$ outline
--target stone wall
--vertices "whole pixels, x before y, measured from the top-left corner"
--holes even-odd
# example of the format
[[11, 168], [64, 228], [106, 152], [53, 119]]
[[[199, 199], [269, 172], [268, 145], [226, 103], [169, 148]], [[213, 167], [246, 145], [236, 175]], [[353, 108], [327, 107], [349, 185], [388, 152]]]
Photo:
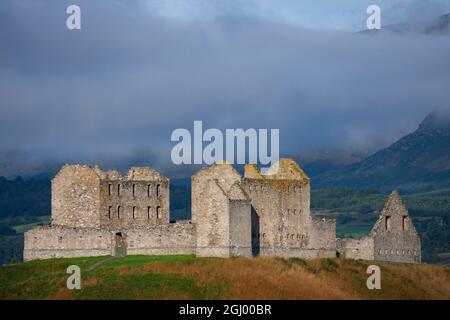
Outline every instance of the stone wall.
[[309, 247], [315, 249], [319, 251], [318, 258], [332, 257], [336, 257], [336, 221], [334, 220], [327, 219], [311, 218], [310, 226], [308, 227], [308, 231], [310, 235]]
[[228, 194], [229, 200], [229, 213], [230, 217], [229, 226], [229, 234], [230, 256], [237, 256], [252, 257], [252, 236], [251, 205], [247, 195], [243, 191], [239, 185], [235, 184], [229, 192]]
[[169, 190], [168, 181], [155, 181], [157, 182], [143, 181], [113, 180], [106, 180], [101, 182], [100, 186], [101, 194], [100, 208], [101, 216], [101, 226], [117, 230], [137, 226], [142, 226], [156, 224], [165, 224], [169, 223]]
[[206, 189], [208, 188], [208, 184], [210, 180], [216, 180], [225, 193], [230, 189], [233, 184], [241, 180], [241, 175], [229, 164], [223, 163], [221, 164], [217, 164], [211, 167], [199, 170], [191, 178], [191, 205], [192, 221], [197, 224], [197, 219], [203, 219], [203, 214], [207, 209], [208, 204], [204, 201]]
[[[197, 254], [204, 256], [229, 256], [228, 245], [239, 239], [241, 250], [240, 255], [271, 255], [291, 257], [332, 257], [336, 255], [335, 244], [335, 222], [313, 221], [310, 215], [310, 190], [309, 179], [293, 160], [287, 159], [282, 159], [276, 165], [276, 171], [272, 166], [268, 171], [270, 175], [262, 175], [254, 165], [245, 166], [245, 174], [243, 178], [230, 164], [220, 164], [199, 171], [192, 178], [192, 215], [197, 227]], [[234, 187], [241, 202], [234, 202], [230, 192]], [[235, 224], [231, 218], [234, 212], [234, 217], [239, 217], [240, 222]], [[250, 245], [251, 251], [247, 250], [246, 243]], [[238, 254], [232, 251], [232, 255]]]
[[421, 263], [421, 248], [420, 239], [406, 209], [397, 192], [393, 192], [387, 202], [385, 207], [370, 234], [374, 241], [374, 260], [404, 262], [410, 262]]
[[309, 216], [309, 187], [297, 181], [260, 179], [254, 179], [244, 178], [242, 184], [244, 189], [249, 196], [253, 208], [259, 220], [259, 236], [261, 253], [270, 248], [294, 247], [303, 248], [307, 247], [309, 240], [306, 230]]
[[281, 159], [262, 175], [255, 165], [246, 165], [244, 178], [229, 164], [223, 163], [201, 170], [192, 176], [192, 222], [169, 223], [169, 180], [154, 169], [146, 168], [131, 168], [124, 177], [116, 171], [104, 171], [97, 167], [92, 168], [80, 165], [65, 165], [52, 181], [52, 222], [50, 227], [37, 227], [25, 233], [24, 260], [67, 257], [136, 254], [180, 254], [195, 253], [199, 256], [216, 256], [221, 257], [266, 255], [288, 257], [315, 258], [335, 257], [337, 250], [342, 257], [357, 259], [415, 262], [421, 262], [421, 247], [420, 240], [404, 205], [396, 192], [392, 194], [369, 236], [359, 239], [336, 239], [336, 221], [312, 218], [310, 212], [310, 179], [292, 159]]
[[[229, 201], [225, 192], [218, 183], [217, 179], [206, 182], [206, 187], [198, 197], [200, 203], [203, 211], [196, 211], [197, 240], [197, 256], [210, 256], [227, 257], [230, 255], [229, 242], [229, 224], [230, 214]], [[193, 182], [193, 187], [195, 186], [195, 182]]]
[[216, 256], [220, 257], [239, 256], [251, 256], [252, 252], [251, 239], [251, 206], [247, 195], [241, 186], [241, 176], [230, 164], [222, 163], [199, 171], [192, 176], [192, 218], [197, 227], [197, 255], [202, 256]]
[[[310, 180], [292, 159], [281, 159], [275, 164], [263, 176], [254, 165], [246, 166], [242, 185], [251, 200], [253, 224], [253, 236], [258, 237], [259, 245], [256, 251], [263, 255], [272, 255], [290, 257], [335, 257], [335, 221], [317, 221], [312, 219], [310, 213]], [[254, 246], [257, 240], [253, 238]]]
[[135, 227], [123, 231], [123, 233], [126, 239], [127, 249], [127, 254], [132, 255], [149, 255], [182, 254], [191, 254], [195, 253], [196, 247], [196, 226], [189, 221], [181, 222], [166, 224]]
[[169, 223], [169, 180], [158, 172], [150, 168], [141, 168], [133, 167], [128, 171], [127, 175], [121, 176], [117, 171], [109, 171], [105, 172], [96, 167], [97, 172], [101, 178], [100, 191], [100, 209], [101, 223], [102, 227], [108, 228], [114, 230], [118, 230], [135, 226], [143, 226], [155, 224], [165, 224]]
[[421, 251], [420, 242], [418, 238], [407, 235], [402, 234], [392, 235], [387, 235], [379, 236], [374, 237], [374, 260], [385, 261], [404, 262], [421, 263]]
[[92, 168], [82, 165], [65, 165], [52, 181], [52, 225], [86, 228], [105, 228], [113, 230], [117, 230], [134, 226], [169, 223], [169, 180], [151, 168], [131, 168], [125, 176], [121, 176], [117, 171], [103, 171], [98, 167]]
[[[116, 255], [116, 232], [108, 231], [104, 229], [78, 228], [73, 228], [54, 226], [52, 227], [38, 227], [26, 232], [24, 242], [24, 261], [41, 259]], [[196, 234], [195, 226], [188, 221], [161, 225], [153, 225], [136, 227], [121, 230], [120, 235], [125, 239], [126, 254], [136, 255], [140, 254], [147, 255], [170, 254], [191, 254], [195, 253], [196, 247]]]
[[336, 240], [336, 246], [340, 257], [351, 259], [374, 260], [374, 242], [372, 237], [367, 236], [358, 239], [344, 238], [340, 238]]
[[114, 243], [113, 234], [105, 230], [86, 228], [73, 228], [57, 226], [50, 227], [36, 227], [24, 233], [24, 261], [39, 259], [64, 258], [90, 256], [105, 256], [111, 254]]
[[338, 239], [337, 248], [340, 256], [352, 259], [361, 259], [381, 261], [386, 261], [416, 263], [421, 263], [421, 246], [420, 239], [410, 218], [407, 210], [400, 198], [397, 192], [393, 192], [386, 204], [372, 230], [367, 237], [356, 239]]
[[99, 214], [100, 204], [100, 178], [92, 168], [82, 165], [65, 165], [54, 178], [52, 181], [52, 225], [85, 228], [98, 228], [100, 225], [100, 218]]

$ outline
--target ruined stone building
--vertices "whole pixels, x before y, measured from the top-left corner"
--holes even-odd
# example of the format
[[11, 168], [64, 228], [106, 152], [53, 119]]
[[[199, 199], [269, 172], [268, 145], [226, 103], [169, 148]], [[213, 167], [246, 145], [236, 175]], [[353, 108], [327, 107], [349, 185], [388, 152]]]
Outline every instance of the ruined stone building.
[[390, 196], [376, 223], [368, 236], [357, 239], [346, 238], [337, 240], [338, 255], [346, 258], [357, 259], [402, 262], [408, 262], [421, 263], [421, 246], [420, 239], [405, 207], [398, 193], [394, 191]]
[[220, 256], [241, 255], [245, 256], [266, 255], [309, 258], [318, 257], [335, 257], [335, 221], [327, 221], [320, 219], [313, 219], [310, 214], [310, 180], [293, 160], [282, 159], [262, 176], [255, 165], [246, 165], [243, 178], [230, 164], [219, 164], [199, 171], [192, 178], [192, 221], [197, 225], [197, 255], [204, 256], [216, 255]]
[[[115, 171], [107, 171], [82, 165], [65, 165], [52, 181], [52, 220], [49, 226], [37, 227], [25, 232], [24, 251], [24, 260], [44, 259], [48, 258], [113, 255], [194, 254], [201, 256], [225, 257], [240, 256], [248, 257], [262, 255], [288, 257], [312, 258], [335, 257], [337, 250], [343, 257], [385, 260], [420, 262], [420, 243], [406, 210], [397, 196], [392, 196], [370, 236], [363, 239], [336, 239], [336, 221], [312, 217], [310, 211], [310, 179], [292, 159], [281, 159], [263, 175], [255, 165], [246, 165], [243, 177], [230, 164], [224, 163], [200, 170], [192, 176], [192, 219], [188, 221], [169, 222], [169, 180], [151, 168], [131, 168], [124, 177]], [[414, 259], [408, 259], [403, 253], [410, 252]]]
[[193, 225], [188, 222], [169, 224], [169, 180], [151, 168], [131, 168], [126, 176], [122, 176], [116, 171], [103, 171], [97, 167], [93, 168], [80, 165], [65, 165], [52, 181], [52, 220], [50, 226], [36, 227], [25, 233], [24, 252], [24, 260], [64, 257], [139, 254], [166, 254], [191, 253], [195, 242], [195, 231]]

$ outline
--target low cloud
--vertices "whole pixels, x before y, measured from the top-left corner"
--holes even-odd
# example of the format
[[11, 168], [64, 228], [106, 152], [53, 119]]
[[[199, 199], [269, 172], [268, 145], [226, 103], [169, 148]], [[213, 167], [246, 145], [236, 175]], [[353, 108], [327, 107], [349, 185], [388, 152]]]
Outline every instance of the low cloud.
[[[344, 147], [379, 147], [416, 128], [421, 119], [434, 108], [449, 109], [450, 93], [450, 42], [447, 37], [416, 34], [402, 35], [380, 34], [375, 36], [343, 31], [303, 28], [287, 19], [265, 17], [266, 8], [260, 6], [253, 11], [249, 4], [241, 10], [228, 6], [224, 16], [212, 15], [210, 19], [194, 18], [203, 11], [191, 12], [192, 20], [163, 13], [176, 13], [176, 9], [151, 7], [148, 2], [96, 1], [78, 1], [82, 9], [82, 31], [68, 31], [65, 27], [65, 8], [70, 2], [32, 1], [3, 1], [0, 5], [0, 94], [2, 98], [0, 108], [0, 149], [20, 149], [43, 158], [83, 160], [122, 154], [126, 157], [140, 150], [151, 150], [152, 161], [164, 163], [170, 156], [170, 133], [177, 128], [192, 128], [193, 120], [202, 120], [205, 127], [228, 128], [280, 128], [280, 153], [292, 153], [317, 146]], [[443, 10], [436, 1], [436, 11]]]

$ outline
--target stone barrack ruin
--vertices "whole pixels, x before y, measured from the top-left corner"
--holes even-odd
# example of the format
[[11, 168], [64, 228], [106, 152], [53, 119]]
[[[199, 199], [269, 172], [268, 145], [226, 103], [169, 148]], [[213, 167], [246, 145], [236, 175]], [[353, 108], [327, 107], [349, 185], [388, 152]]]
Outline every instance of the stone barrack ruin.
[[258, 256], [270, 256], [308, 258], [343, 257], [357, 259], [398, 261], [420, 263], [420, 241], [409, 216], [397, 193], [392, 194], [378, 221], [369, 235], [360, 239], [336, 239], [336, 224], [334, 220], [312, 217], [310, 210], [310, 179], [293, 159], [280, 159], [263, 175], [255, 165], [246, 165], [243, 177], [229, 163], [222, 163], [200, 170], [192, 176], [192, 220], [170, 222], [169, 193], [169, 179], [150, 168], [131, 168], [124, 177], [116, 171], [104, 171], [97, 167], [92, 168], [85, 165], [65, 165], [52, 180], [52, 219], [49, 226], [35, 227], [25, 233], [24, 250], [24, 260], [93, 256], [155, 255], [192, 254], [209, 257]]

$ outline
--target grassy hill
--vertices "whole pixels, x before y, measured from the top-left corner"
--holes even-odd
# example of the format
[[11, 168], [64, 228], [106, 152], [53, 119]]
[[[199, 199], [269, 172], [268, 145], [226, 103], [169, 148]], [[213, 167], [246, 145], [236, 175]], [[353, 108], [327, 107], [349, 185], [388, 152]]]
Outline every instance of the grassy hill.
[[[372, 262], [337, 259], [322, 259], [310, 260], [271, 258], [261, 257], [252, 259], [240, 258], [227, 259], [213, 258], [197, 258], [191, 255], [183, 256], [128, 256], [124, 258], [97, 257], [87, 258], [59, 259], [36, 261], [0, 268], [0, 299], [450, 299], [450, 269], [441, 266], [386, 263], [375, 263], [381, 267], [381, 290], [367, 290], [366, 285], [367, 276], [366, 269]], [[69, 291], [66, 286], [66, 267], [74, 264], [81, 267], [82, 289]]]

